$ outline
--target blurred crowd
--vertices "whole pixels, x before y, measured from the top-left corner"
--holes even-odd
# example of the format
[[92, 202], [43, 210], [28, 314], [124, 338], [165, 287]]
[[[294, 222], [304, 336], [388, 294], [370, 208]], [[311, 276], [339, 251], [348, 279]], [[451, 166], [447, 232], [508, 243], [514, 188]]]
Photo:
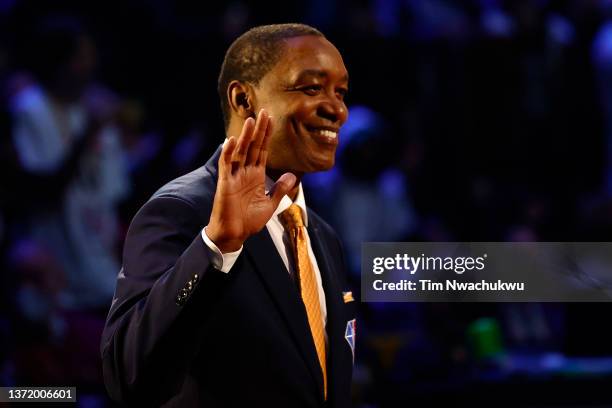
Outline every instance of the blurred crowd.
[[[467, 0], [312, 0], [298, 3], [151, 1], [1, 1], [0, 13], [0, 385], [78, 385], [94, 407], [106, 405], [98, 353], [99, 339], [121, 261], [121, 244], [131, 218], [151, 194], [164, 183], [203, 164], [225, 136], [215, 84], [225, 49], [237, 35], [254, 25], [298, 21], [318, 27], [338, 46], [350, 73], [349, 120], [341, 132], [337, 164], [331, 172], [310, 175], [305, 182], [307, 202], [337, 229], [344, 243], [354, 289], [360, 289], [360, 243], [370, 241], [609, 241], [612, 224], [612, 2], [605, 0]], [[464, 395], [466, 377], [481, 381], [487, 358], [519, 351], [533, 357], [549, 351], [561, 355], [612, 355], [612, 330], [599, 319], [612, 309], [607, 305], [361, 304], [355, 379], [355, 400], [364, 406], [393, 406], [395, 385], [413, 390], [417, 398], [437, 389], [450, 398]], [[600, 396], [581, 383], [595, 402]]]

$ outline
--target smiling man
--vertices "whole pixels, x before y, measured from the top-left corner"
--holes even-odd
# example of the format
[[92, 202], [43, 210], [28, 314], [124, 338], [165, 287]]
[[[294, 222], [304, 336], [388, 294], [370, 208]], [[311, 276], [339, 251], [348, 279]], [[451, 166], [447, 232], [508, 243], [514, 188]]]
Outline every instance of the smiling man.
[[354, 357], [355, 325], [352, 294], [346, 287], [341, 245], [332, 229], [307, 207], [300, 180], [305, 173], [330, 169], [334, 164], [340, 129], [349, 115], [344, 99], [348, 86], [348, 75], [339, 51], [316, 29], [299, 23], [256, 27], [241, 36], [228, 48], [219, 78], [219, 90], [226, 131], [226, 141], [204, 166], [167, 184], [155, 193], [133, 219], [125, 242], [123, 263], [101, 344], [106, 386], [114, 400], [132, 406], [222, 407], [231, 406], [302, 407], [341, 407], [350, 406], [350, 382]]

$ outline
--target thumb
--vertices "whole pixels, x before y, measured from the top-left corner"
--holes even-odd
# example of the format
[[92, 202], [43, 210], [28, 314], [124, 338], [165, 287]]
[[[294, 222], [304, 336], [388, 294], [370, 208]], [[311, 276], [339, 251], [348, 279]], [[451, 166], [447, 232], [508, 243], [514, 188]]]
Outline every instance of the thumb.
[[297, 180], [296, 176], [291, 173], [283, 173], [272, 187], [269, 193], [270, 196], [275, 208], [277, 208], [282, 198], [294, 187]]

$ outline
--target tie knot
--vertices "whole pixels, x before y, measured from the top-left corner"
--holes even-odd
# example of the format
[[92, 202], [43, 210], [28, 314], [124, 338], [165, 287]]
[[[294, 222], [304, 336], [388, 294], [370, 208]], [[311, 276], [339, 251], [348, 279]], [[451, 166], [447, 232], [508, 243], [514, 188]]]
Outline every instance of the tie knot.
[[286, 210], [282, 211], [279, 215], [281, 222], [285, 228], [285, 229], [290, 230], [296, 228], [303, 227], [304, 223], [302, 217], [302, 213], [300, 207], [296, 204], [291, 204]]

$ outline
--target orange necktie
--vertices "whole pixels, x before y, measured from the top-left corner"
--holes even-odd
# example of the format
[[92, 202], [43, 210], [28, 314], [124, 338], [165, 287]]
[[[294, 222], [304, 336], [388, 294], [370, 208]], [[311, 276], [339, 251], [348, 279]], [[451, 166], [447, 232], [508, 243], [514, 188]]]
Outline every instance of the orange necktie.
[[299, 277], [299, 281], [302, 300], [306, 309], [309, 324], [319, 361], [322, 370], [324, 383], [324, 396], [327, 400], [326, 346], [325, 345], [325, 335], [320, 303], [319, 298], [318, 286], [314, 269], [309, 256], [305, 230], [300, 207], [293, 203], [289, 208], [282, 212], [279, 216], [284, 228], [288, 231], [293, 252], [297, 275]]

